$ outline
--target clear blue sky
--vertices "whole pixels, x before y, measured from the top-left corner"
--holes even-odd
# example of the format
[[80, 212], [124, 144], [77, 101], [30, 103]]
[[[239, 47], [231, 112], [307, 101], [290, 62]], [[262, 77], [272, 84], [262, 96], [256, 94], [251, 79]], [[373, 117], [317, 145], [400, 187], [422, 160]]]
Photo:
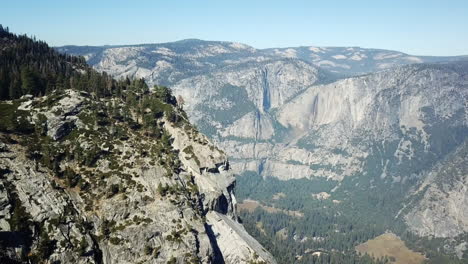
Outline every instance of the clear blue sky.
[[359, 1], [345, 0], [307, 1], [291, 0], [287, 1], [233, 0], [112, 0], [79, 0], [75, 1], [59, 0], [9, 0], [2, 2], [0, 12], [0, 23], [10, 27], [11, 31], [33, 35], [55, 46], [70, 44], [81, 45], [132, 44], [168, 42], [188, 38], [197, 38], [207, 40], [221, 40], [242, 42], [258, 48], [295, 46], [359, 46], [369, 48], [381, 48], [397, 50], [417, 55], [468, 55], [468, 0], [405, 0], [365, 0]]

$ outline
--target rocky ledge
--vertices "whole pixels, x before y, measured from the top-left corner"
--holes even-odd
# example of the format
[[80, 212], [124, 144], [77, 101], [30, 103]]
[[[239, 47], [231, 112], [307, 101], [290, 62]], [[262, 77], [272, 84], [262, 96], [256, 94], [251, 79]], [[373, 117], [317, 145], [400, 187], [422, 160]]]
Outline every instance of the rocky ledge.
[[[163, 115], [158, 117], [151, 129], [144, 125], [145, 120], [132, 110], [128, 110], [119, 98], [97, 99], [86, 93], [67, 90], [38, 98], [24, 97], [17, 101], [2, 102], [2, 109], [7, 109], [12, 118], [11, 125], [0, 131], [0, 235], [5, 238], [0, 246], [0, 262], [25, 263], [31, 260], [48, 263], [276, 263], [272, 256], [248, 234], [238, 221], [233, 190], [235, 179], [231, 173], [226, 155], [187, 122], [181, 109], [164, 103], [158, 106], [166, 109]], [[151, 113], [155, 108], [146, 108], [143, 113]]]

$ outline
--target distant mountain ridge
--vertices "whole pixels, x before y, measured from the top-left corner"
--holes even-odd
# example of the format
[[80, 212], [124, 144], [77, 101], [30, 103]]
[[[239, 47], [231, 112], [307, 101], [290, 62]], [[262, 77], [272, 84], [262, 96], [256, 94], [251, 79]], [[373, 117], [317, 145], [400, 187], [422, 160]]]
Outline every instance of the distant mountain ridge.
[[[207, 41], [196, 39], [187, 39], [174, 42], [151, 44], [120, 45], [102, 46], [65, 46], [55, 48], [61, 52], [85, 56], [89, 63], [101, 70], [106, 71], [116, 76], [126, 74], [135, 75], [156, 83], [157, 78], [149, 76], [149, 72], [161, 71], [157, 65], [146, 64], [155, 60], [167, 62], [166, 66], [172, 66], [174, 70], [192, 71], [198, 69], [205, 71], [241, 62], [252, 61], [262, 62], [261, 61], [284, 58], [300, 59], [339, 75], [340, 76], [353, 76], [390, 68], [394, 66], [415, 63], [431, 63], [443, 61], [450, 61], [467, 60], [468, 56], [415, 56], [396, 51], [379, 49], [372, 49], [356, 47], [325, 47], [307, 46], [283, 48], [256, 49], [245, 44], [225, 41]], [[130, 55], [128, 59], [132, 58], [136, 69], [123, 69], [114, 67], [103, 62], [103, 61], [124, 53]], [[168, 83], [162, 83], [168, 85], [174, 83], [178, 78], [167, 79]], [[151, 60], [143, 60], [137, 58], [143, 55]], [[179, 65], [180, 59], [186, 59], [189, 61]]]

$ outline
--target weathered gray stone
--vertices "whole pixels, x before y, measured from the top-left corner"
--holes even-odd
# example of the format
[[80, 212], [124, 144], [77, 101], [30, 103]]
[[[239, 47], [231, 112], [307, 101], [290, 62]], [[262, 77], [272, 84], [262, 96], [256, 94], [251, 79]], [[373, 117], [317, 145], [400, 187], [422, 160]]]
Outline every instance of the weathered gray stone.
[[[229, 252], [229, 258], [222, 258], [226, 253], [225, 244], [219, 242], [217, 237], [212, 235], [204, 216], [214, 211], [238, 226], [233, 189], [235, 178], [229, 168], [226, 155], [210, 143], [208, 139], [188, 126], [181, 128], [163, 119], [164, 128], [171, 136], [172, 147], [181, 162], [180, 173], [173, 171], [169, 176], [167, 170], [145, 152], [158, 143], [149, 137], [142, 138], [138, 133], [129, 132], [125, 141], [108, 137], [106, 133], [89, 136], [80, 135], [73, 139], [60, 140], [78, 124], [82, 129], [94, 130], [94, 125], [85, 124], [78, 116], [82, 111], [88, 111], [90, 101], [88, 95], [66, 90], [50, 108], [35, 108], [36, 102], [22, 103], [31, 107], [27, 109], [37, 121], [41, 113], [47, 117], [48, 136], [53, 139], [48, 147], [61, 150], [71, 145], [79, 147], [81, 152], [73, 155], [82, 156], [87, 152], [99, 150], [109, 155], [102, 155], [93, 167], [86, 167], [74, 160], [58, 162], [59, 170], [72, 169], [81, 175], [77, 186], [69, 186], [70, 175], [59, 178], [57, 174], [28, 158], [27, 148], [18, 144], [2, 143], [0, 155], [0, 167], [2, 175], [9, 184], [30, 218], [31, 223], [40, 226], [40, 232], [47, 232], [50, 239], [58, 242], [47, 260], [65, 263], [165, 263], [173, 257], [180, 263], [190, 262], [211, 263], [217, 259], [227, 263], [246, 263], [256, 251], [261, 250], [258, 254], [274, 262], [273, 258], [245, 232], [237, 240], [246, 250]], [[10, 215], [11, 202], [2, 182], [0, 182], [0, 230], [9, 230], [8, 219]], [[34, 230], [32, 238], [32, 254], [41, 241], [39, 230]], [[159, 186], [167, 186], [172, 189], [169, 194], [162, 194]], [[95, 182], [86, 190], [82, 182]], [[110, 155], [112, 141], [112, 151], [122, 155]], [[224, 255], [220, 255], [218, 248], [222, 249]]]

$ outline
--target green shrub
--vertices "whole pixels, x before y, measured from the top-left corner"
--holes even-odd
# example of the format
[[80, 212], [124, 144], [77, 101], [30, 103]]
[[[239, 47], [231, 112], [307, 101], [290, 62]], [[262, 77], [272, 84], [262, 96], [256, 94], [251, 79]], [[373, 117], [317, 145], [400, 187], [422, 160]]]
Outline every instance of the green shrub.
[[112, 237], [109, 239], [110, 243], [111, 243], [115, 245], [117, 245], [121, 244], [122, 241], [123, 240], [117, 237]]
[[19, 102], [14, 102], [13, 104], [5, 103], [0, 103], [0, 131], [10, 133], [30, 134], [34, 132], [34, 125], [28, 121], [29, 113], [28, 111], [18, 110]]

